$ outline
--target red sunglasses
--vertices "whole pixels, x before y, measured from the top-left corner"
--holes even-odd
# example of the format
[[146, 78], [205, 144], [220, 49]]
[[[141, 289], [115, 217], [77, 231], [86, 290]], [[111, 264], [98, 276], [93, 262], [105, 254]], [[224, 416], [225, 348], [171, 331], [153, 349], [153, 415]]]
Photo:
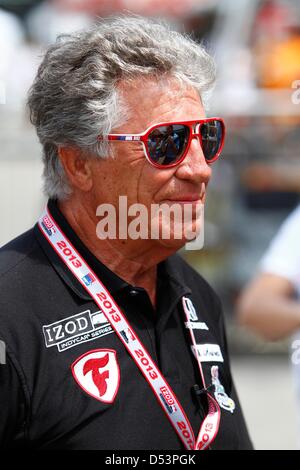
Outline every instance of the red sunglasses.
[[171, 122], [156, 124], [150, 127], [144, 132], [140, 134], [110, 134], [102, 136], [98, 136], [98, 141], [140, 141], [143, 145], [145, 155], [150, 164], [158, 168], [169, 168], [177, 165], [183, 161], [188, 151], [193, 138], [198, 137], [206, 162], [211, 163], [217, 160], [222, 150], [224, 144], [225, 130], [224, 120], [215, 117], [205, 119], [189, 121]]

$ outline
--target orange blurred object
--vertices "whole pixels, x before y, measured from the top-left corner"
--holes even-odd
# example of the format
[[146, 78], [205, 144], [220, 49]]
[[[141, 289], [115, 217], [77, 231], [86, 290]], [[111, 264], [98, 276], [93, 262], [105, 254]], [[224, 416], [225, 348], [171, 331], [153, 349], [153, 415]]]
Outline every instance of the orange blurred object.
[[271, 88], [290, 88], [293, 81], [300, 78], [300, 35], [295, 34], [283, 41], [268, 45], [268, 49], [263, 52], [261, 52], [259, 60], [260, 66], [260, 82], [261, 86]]

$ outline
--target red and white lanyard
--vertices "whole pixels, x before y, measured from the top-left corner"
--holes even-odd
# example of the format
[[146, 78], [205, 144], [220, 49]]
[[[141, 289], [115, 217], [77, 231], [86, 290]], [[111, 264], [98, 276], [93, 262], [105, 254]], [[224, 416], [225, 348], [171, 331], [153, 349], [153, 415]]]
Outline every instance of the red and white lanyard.
[[[130, 325], [123, 313], [100, 280], [80, 255], [51, 216], [47, 207], [38, 222], [40, 230], [58, 255], [99, 307], [144, 376], [169, 420], [186, 448], [192, 450], [203, 450], [209, 447], [218, 433], [220, 417], [220, 409], [218, 404], [212, 396], [206, 393], [208, 401], [208, 413], [201, 425], [197, 439], [196, 440], [190, 423], [178, 399]], [[206, 387], [200, 359], [197, 357], [200, 373], [204, 387]], [[196, 345], [193, 331], [190, 327], [191, 340], [196, 354]], [[94, 281], [88, 285], [84, 281], [88, 275]]]

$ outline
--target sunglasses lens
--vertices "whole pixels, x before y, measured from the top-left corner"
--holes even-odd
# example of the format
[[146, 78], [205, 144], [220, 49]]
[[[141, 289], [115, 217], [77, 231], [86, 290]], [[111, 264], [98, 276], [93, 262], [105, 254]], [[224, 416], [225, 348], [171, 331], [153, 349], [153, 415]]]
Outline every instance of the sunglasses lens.
[[174, 164], [179, 161], [186, 149], [189, 138], [189, 134], [190, 132], [189, 127], [182, 124], [174, 124], [172, 125], [156, 127], [148, 136], [148, 149], [149, 155], [153, 163], [164, 166], [168, 166]]
[[217, 120], [213, 120], [206, 123], [200, 124], [200, 131], [202, 143], [202, 147], [203, 153], [205, 158], [208, 163], [214, 159], [217, 155], [221, 148], [223, 140], [223, 134], [224, 132], [222, 122]]

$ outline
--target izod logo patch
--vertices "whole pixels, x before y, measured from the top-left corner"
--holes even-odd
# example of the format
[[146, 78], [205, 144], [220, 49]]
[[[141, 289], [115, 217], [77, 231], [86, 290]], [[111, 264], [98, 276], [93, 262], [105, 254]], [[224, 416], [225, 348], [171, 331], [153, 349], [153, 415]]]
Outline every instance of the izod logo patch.
[[88, 352], [81, 356], [72, 364], [71, 368], [73, 376], [78, 385], [88, 394], [94, 398], [105, 403], [112, 403], [116, 396], [119, 388], [120, 380], [120, 372], [117, 360], [117, 355], [115, 350], [105, 349], [96, 349]]
[[113, 329], [103, 313], [99, 311], [91, 313], [89, 309], [83, 312], [63, 319], [48, 325], [43, 325], [43, 331], [46, 347], [48, 348], [56, 346], [59, 352], [62, 352], [75, 346], [98, 338], [114, 332]]

